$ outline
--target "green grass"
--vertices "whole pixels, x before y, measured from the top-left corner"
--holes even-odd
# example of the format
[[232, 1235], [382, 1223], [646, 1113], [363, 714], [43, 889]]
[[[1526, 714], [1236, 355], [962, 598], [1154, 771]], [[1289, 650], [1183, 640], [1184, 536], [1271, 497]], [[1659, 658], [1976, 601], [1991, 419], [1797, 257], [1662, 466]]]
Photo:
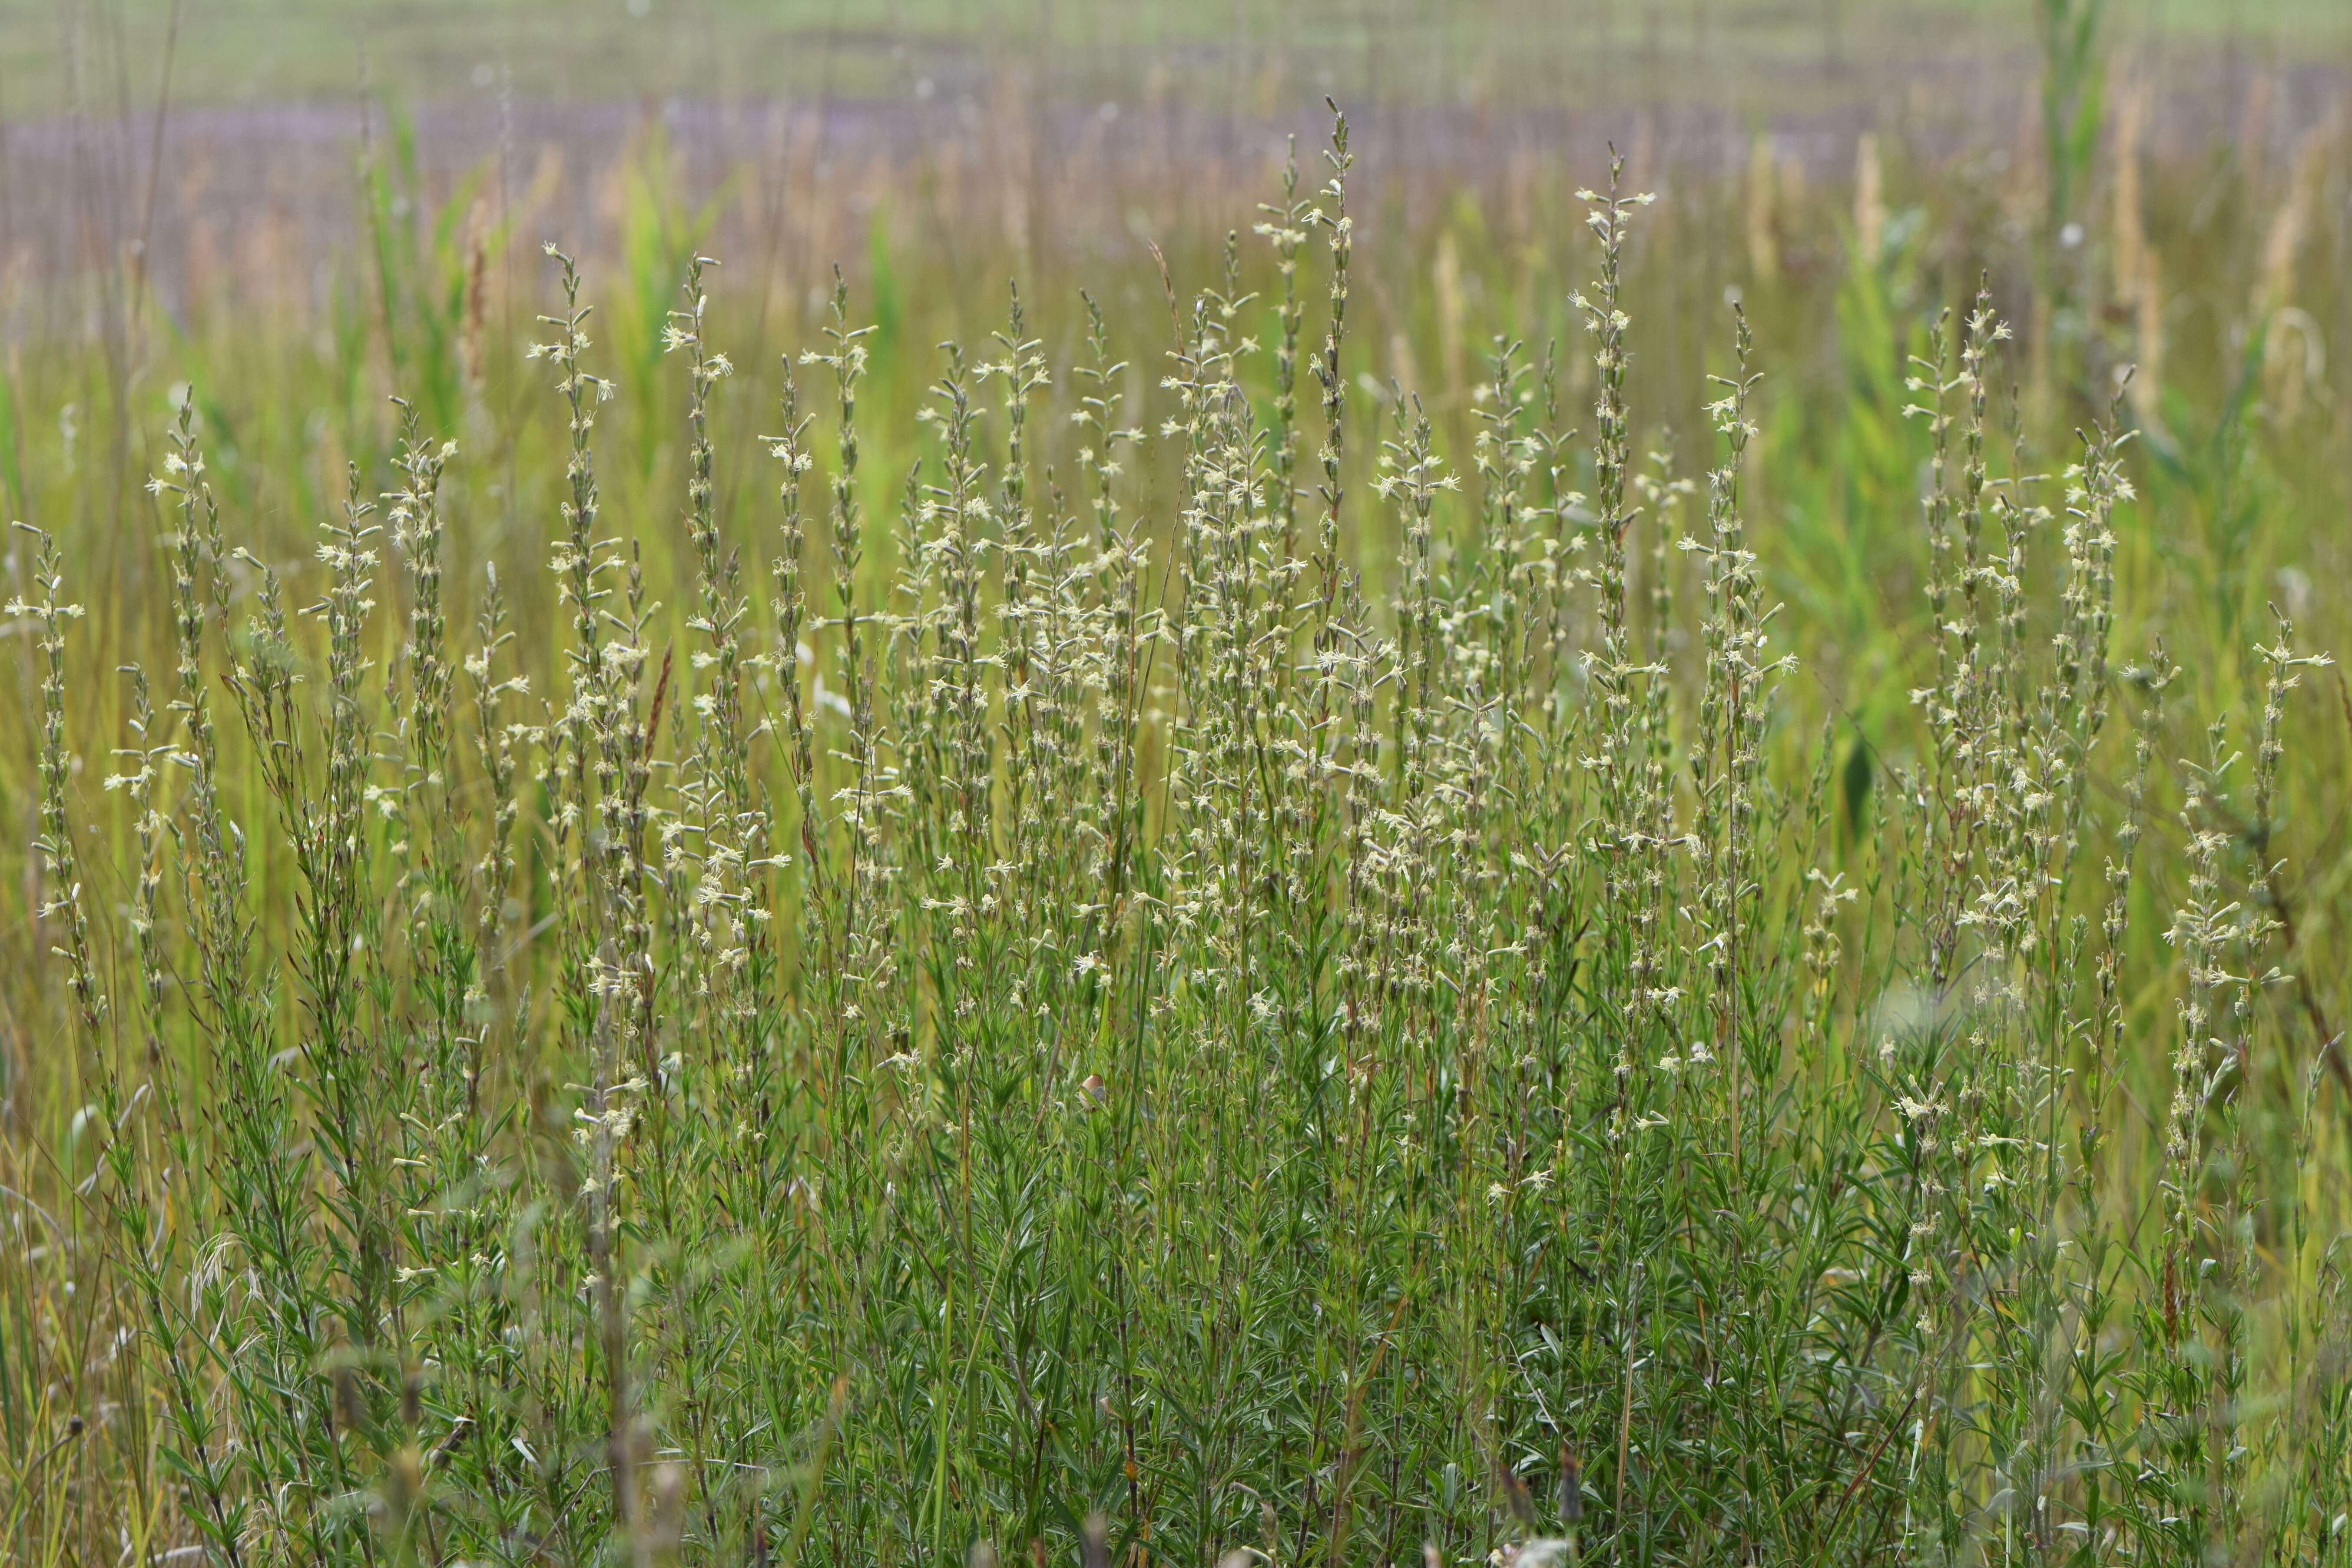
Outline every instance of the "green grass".
[[[1459, 102], [1549, 108], [1570, 83], [1578, 106], [1736, 101], [1744, 113], [1818, 113], [1825, 91], [1856, 103], [1873, 102], [1879, 68], [1966, 61], [1997, 50], [2029, 58], [2035, 47], [2033, 0], [1875, 0], [1870, 5], [1799, 5], [1712, 0], [1664, 7], [1494, 0], [1455, 5], [1359, 0], [1098, 7], [1023, 0], [976, 5], [926, 0], [845, 5], [829, 0], [648, 0], [639, 8], [620, 0], [368, 0], [335, 6], [276, 0], [213, 0], [177, 7], [184, 24], [173, 37], [174, 0], [115, 0], [87, 5], [19, 5], [0, 15], [0, 81], [10, 114], [148, 112], [169, 55], [173, 100], [189, 106], [348, 100], [364, 79], [407, 100], [439, 104], [484, 97], [502, 79], [526, 100], [729, 99], [740, 95], [906, 99], [919, 79], [944, 71], [1045, 78], [1065, 94], [1175, 99], [1275, 115], [1308, 88], [1385, 105]], [[2190, 62], [2221, 41], [2258, 61], [2343, 60], [2352, 26], [2332, 0], [2107, 0], [2104, 25], [2110, 40]], [[1814, 79], [1824, 58], [1838, 67], [1830, 83]], [[1794, 88], [1772, 82], [1792, 69], [1807, 79]]]
[[[383, 205], [325, 319], [146, 318], [119, 358], [71, 339], [23, 344], [6, 379], [10, 573], [5, 1026], [0, 1172], [0, 1540], [26, 1563], [1222, 1562], [1589, 1562], [2346, 1563], [2351, 1500], [2343, 791], [2352, 708], [2316, 651], [2344, 642], [2346, 373], [2267, 346], [2347, 320], [2339, 148], [2312, 174], [2153, 164], [2142, 209], [2063, 255], [2000, 233], [2001, 191], [1894, 166], [1889, 205], [1726, 182], [1644, 206], [1607, 195], [1352, 229], [1379, 173], [1315, 160], [1241, 232], [1169, 235], [1171, 290], [1140, 258], [1003, 292], [1000, 250], [942, 257], [883, 219], [853, 280], [802, 311], [692, 262], [693, 216], [648, 177], [585, 277]], [[2111, 369], [2162, 355], [2121, 402]]]

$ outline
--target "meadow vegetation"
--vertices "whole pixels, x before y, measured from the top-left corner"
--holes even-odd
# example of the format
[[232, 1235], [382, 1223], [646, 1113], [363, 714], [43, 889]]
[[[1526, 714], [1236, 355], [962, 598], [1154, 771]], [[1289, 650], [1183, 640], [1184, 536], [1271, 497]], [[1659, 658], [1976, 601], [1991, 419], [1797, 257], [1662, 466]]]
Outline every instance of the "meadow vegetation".
[[2135, 107], [2083, 57], [2053, 81], [2044, 163], [2023, 195], [1909, 165], [1865, 139], [1852, 188], [1812, 190], [1772, 163], [1650, 203], [1612, 152], [1496, 232], [1475, 203], [1371, 226], [1342, 116], [1223, 232], [1111, 261], [1098, 293], [873, 243], [803, 300], [698, 254], [705, 226], [644, 163], [611, 255], [538, 254], [512, 226], [399, 199], [397, 160], [371, 168], [369, 248], [322, 321], [159, 316], [125, 283], [99, 313], [122, 330], [18, 354], [0, 409], [10, 549], [0, 999], [0, 1552], [24, 1563], [2352, 1563], [2352, 1069], [2347, 1069], [2345, 611], [2352, 314], [2342, 122], [2265, 167], [2252, 153], [2144, 179]]

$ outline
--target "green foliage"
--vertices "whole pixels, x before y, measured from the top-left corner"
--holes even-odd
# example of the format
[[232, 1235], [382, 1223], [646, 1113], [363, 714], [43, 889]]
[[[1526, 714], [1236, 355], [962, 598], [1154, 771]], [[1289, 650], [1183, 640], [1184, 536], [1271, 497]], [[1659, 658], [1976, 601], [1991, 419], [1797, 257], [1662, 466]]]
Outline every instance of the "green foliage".
[[[623, 168], [620, 247], [621, 286], [601, 313], [619, 372], [617, 382], [625, 396], [648, 405], [657, 395], [666, 331], [679, 278], [731, 193], [724, 184], [689, 213], [678, 198], [674, 151], [659, 121], [648, 121]], [[659, 426], [646, 420], [638, 425], [638, 459], [641, 471], [651, 470]]]
[[[1354, 236], [1345, 121], [1318, 177], [1290, 174], [1254, 249], [1171, 245], [1171, 295], [1000, 293], [867, 229], [868, 277], [842, 279], [780, 363], [730, 363], [731, 312], [656, 134], [638, 146], [609, 269], [551, 251], [526, 358], [471, 291], [505, 227], [423, 210], [403, 132], [371, 187], [373, 289], [341, 298], [319, 350], [190, 331], [117, 578], [93, 539], [26, 530], [10, 571], [22, 746], [0, 770], [29, 827], [15, 904], [0, 1278], [0, 1525], [26, 1561], [220, 1563], [1374, 1562], [2343, 1563], [2352, 1489], [2343, 1042], [2340, 689], [2289, 619], [2344, 631], [2340, 603], [2255, 617], [2260, 586], [2326, 550], [2319, 477], [2243, 354], [2211, 440], [2136, 439], [2118, 404], [2050, 438], [2011, 394], [2007, 324], [1905, 216], [1829, 279], [1765, 280], [1708, 321], [1707, 383], [1639, 360], [1685, 247], [1641, 247], [1646, 226], [1702, 222], [1620, 188], [1587, 195], [1571, 299], [1586, 352], [1523, 344], [1480, 279], [1486, 214], [1448, 213], [1444, 268], [1391, 235], [1436, 309], [1391, 308]], [[9, 477], [36, 519], [126, 483], [40, 446]], [[1371, 374], [1451, 342], [1473, 386], [1419, 396]], [[2208, 428], [2187, 375], [2165, 424]]]
[[2101, 30], [2105, 0], [2038, 0], [2043, 61], [2041, 103], [2048, 180], [2048, 232], [2052, 237], [2078, 216], [2078, 204], [2088, 184], [2093, 161], [2105, 124], [2105, 66]]

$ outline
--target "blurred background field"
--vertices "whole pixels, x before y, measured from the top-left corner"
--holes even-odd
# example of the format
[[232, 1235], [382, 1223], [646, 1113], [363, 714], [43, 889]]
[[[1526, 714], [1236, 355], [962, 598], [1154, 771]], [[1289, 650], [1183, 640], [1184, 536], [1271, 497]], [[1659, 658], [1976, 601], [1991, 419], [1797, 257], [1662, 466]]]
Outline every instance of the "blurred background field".
[[[5, 246], [14, 266], [59, 278], [125, 246], [145, 246], [152, 284], [173, 307], [199, 304], [237, 287], [317, 301], [322, 253], [356, 221], [349, 170], [372, 121], [401, 115], [416, 132], [420, 200], [436, 205], [486, 157], [509, 200], [530, 189], [572, 230], [611, 215], [598, 190], [632, 131], [667, 130], [685, 193], [726, 195], [721, 214], [802, 271], [843, 248], [837, 230], [901, 187], [898, 222], [973, 237], [999, 229], [1017, 255], [1045, 248], [1082, 257], [1153, 232], [1227, 222], [1229, 185], [1262, 184], [1285, 132], [1312, 127], [1327, 92], [1355, 112], [1367, 163], [1421, 203], [1465, 191], [1486, 204], [1614, 136], [1649, 183], [1737, 175], [1767, 137], [1771, 160], [1837, 184], [1852, 178], [1854, 136], [1874, 131], [1933, 174], [2007, 158], [2030, 178], [2041, 48], [2030, 6], [2007, 1], [1613, 4], [1071, 5], [14, 5], [0, 27], [0, 104], [8, 121]], [[2233, 145], [2253, 161], [2282, 156], [2326, 116], [2341, 87], [2352, 22], [2326, 0], [2116, 2], [2102, 8], [2101, 62], [2147, 101], [2143, 151], [2169, 160]]]

